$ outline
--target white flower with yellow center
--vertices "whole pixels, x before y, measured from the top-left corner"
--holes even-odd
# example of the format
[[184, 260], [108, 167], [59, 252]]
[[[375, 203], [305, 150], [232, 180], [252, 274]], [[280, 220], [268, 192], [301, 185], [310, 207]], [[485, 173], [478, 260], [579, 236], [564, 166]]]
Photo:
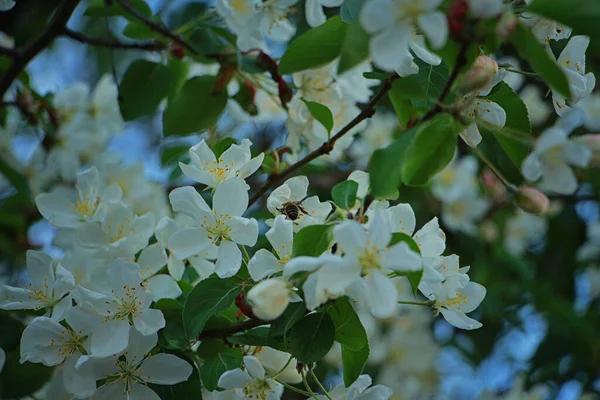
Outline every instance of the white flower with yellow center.
[[[585, 54], [589, 44], [590, 38], [586, 36], [574, 36], [569, 41], [557, 59], [559, 66], [561, 66], [567, 77], [571, 94], [570, 104], [573, 105], [590, 95], [594, 88], [596, 83], [595, 75], [589, 71], [586, 75]], [[566, 99], [560, 94], [553, 89], [552, 94], [554, 109], [559, 116], [563, 116], [567, 111], [571, 109]]]
[[502, 107], [490, 100], [483, 98], [475, 97], [467, 100], [465, 107], [462, 111], [463, 115], [471, 119], [472, 123], [460, 133], [461, 138], [471, 147], [475, 147], [481, 142], [482, 137], [479, 131], [478, 124], [482, 125], [488, 129], [493, 130], [498, 130], [503, 128], [506, 122], [506, 113]]
[[86, 222], [99, 222], [106, 216], [108, 205], [120, 201], [122, 193], [118, 185], [111, 185], [107, 187], [102, 185], [98, 171], [94, 166], [80, 173], [77, 178], [76, 191], [60, 187], [50, 193], [43, 193], [37, 196], [35, 200], [39, 211], [48, 222], [55, 227], [68, 228], [75, 228]]
[[283, 392], [283, 386], [279, 383], [267, 376], [264, 368], [256, 357], [252, 356], [244, 356], [244, 363], [245, 371], [239, 368], [234, 370], [227, 371], [221, 375], [218, 382], [218, 386], [227, 390], [231, 390], [241, 398], [248, 400], [279, 400]]
[[540, 189], [563, 194], [572, 194], [577, 190], [578, 184], [577, 178], [570, 165], [582, 168], [586, 167], [592, 158], [592, 151], [583, 144], [568, 139], [569, 133], [560, 127], [552, 127], [545, 130], [537, 140], [534, 149], [523, 162], [521, 170], [525, 178], [529, 181], [535, 181], [541, 178]]
[[293, 245], [293, 222], [287, 219], [284, 215], [279, 215], [274, 220], [273, 226], [265, 235], [272, 246], [273, 252], [263, 249], [259, 249], [250, 260], [248, 264], [248, 270], [253, 280], [258, 281], [282, 271], [284, 266], [290, 259], [292, 255]]
[[153, 235], [155, 222], [153, 213], [149, 213], [142, 216], [137, 216], [129, 207], [122, 203], [109, 204], [105, 218], [100, 222], [87, 222], [81, 225], [77, 230], [77, 235], [78, 243], [84, 247], [97, 250], [99, 254], [111, 259], [124, 258], [132, 260], [135, 254], [147, 246], [149, 238]]
[[256, 220], [241, 217], [248, 207], [248, 196], [246, 183], [241, 178], [234, 178], [223, 181], [216, 189], [213, 198], [213, 206], [212, 210], [196, 190], [191, 186], [174, 189], [169, 195], [172, 207], [175, 212], [181, 212], [195, 220], [195, 226], [182, 229], [172, 234], [168, 241], [168, 247], [173, 253], [176, 258], [182, 260], [201, 253], [212, 247], [217, 247], [217, 259], [215, 267], [215, 271], [219, 277], [224, 278], [235, 275], [241, 266], [242, 254], [238, 245], [255, 246], [258, 235], [258, 225]]
[[433, 291], [422, 293], [429, 299], [434, 301], [434, 308], [437, 314], [441, 313], [446, 320], [452, 325], [460, 329], [472, 330], [480, 328], [483, 324], [465, 315], [476, 309], [483, 300], [486, 294], [486, 290], [484, 286], [473, 282], [468, 282], [465, 286], [458, 290], [454, 291], [449, 291], [445, 286], [451, 282], [447, 281], [433, 286]]
[[517, 256], [524, 254], [528, 247], [541, 239], [548, 229], [548, 224], [545, 218], [527, 213], [519, 209], [515, 215], [507, 220], [504, 227], [504, 239], [503, 244], [506, 250], [511, 254]]
[[385, 318], [390, 316], [395, 312], [398, 295], [396, 287], [388, 274], [400, 272], [418, 271], [422, 269], [421, 257], [415, 252], [411, 250], [406, 242], [402, 242], [389, 246], [392, 236], [391, 227], [383, 212], [376, 212], [369, 226], [368, 232], [357, 221], [349, 220], [343, 222], [334, 228], [334, 238], [344, 255], [343, 260], [349, 265], [360, 267], [360, 272], [356, 281], [351, 285], [348, 295], [361, 304], [365, 304], [374, 317]]
[[367, 375], [361, 375], [353, 384], [346, 388], [343, 384], [339, 384], [329, 391], [329, 396], [322, 395], [318, 395], [315, 397], [310, 397], [309, 400], [325, 400], [329, 399], [338, 400], [386, 400], [390, 398], [393, 393], [391, 389], [382, 385], [378, 385], [369, 387], [372, 383], [371, 377]]
[[253, 174], [261, 165], [265, 155], [262, 153], [252, 159], [250, 149], [251, 143], [248, 139], [244, 139], [241, 145], [235, 144], [231, 146], [217, 158], [213, 152], [203, 140], [188, 151], [193, 165], [179, 163], [183, 172], [188, 178], [216, 189], [220, 183], [228, 179], [237, 178], [244, 179]]
[[52, 319], [59, 321], [63, 319], [64, 313], [71, 308], [72, 298], [67, 294], [76, 287], [73, 275], [61, 265], [49, 256], [41, 252], [30, 250], [26, 252], [27, 273], [31, 282], [24, 288], [18, 288], [6, 285], [0, 287], [0, 309], [7, 310], [16, 310], [31, 309], [35, 310], [46, 309], [51, 313]]
[[430, 52], [426, 47], [424, 36], [414, 34], [418, 26], [434, 48], [439, 49], [446, 43], [448, 32], [448, 24], [444, 13], [437, 9], [443, 0], [369, 0], [364, 6], [360, 15], [360, 23], [366, 31], [373, 35], [369, 43], [369, 51], [374, 64], [386, 71], [395, 71], [402, 77], [418, 73], [419, 68], [412, 58], [411, 49], [418, 58], [431, 65], [438, 65], [442, 62], [440, 57]]
[[103, 293], [94, 292], [78, 286], [75, 295], [78, 304], [77, 309], [88, 312], [92, 315], [99, 315], [102, 319], [101, 324], [91, 333], [91, 355], [99, 357], [106, 357], [123, 351], [128, 345], [129, 332], [131, 325], [143, 335], [151, 335], [165, 326], [165, 320], [161, 311], [149, 308], [153, 300], [152, 293], [143, 285], [139, 266], [135, 263], [122, 260], [117, 260], [108, 266], [106, 277], [111, 289]]
[[97, 389], [92, 398], [96, 400], [160, 400], [159, 396], [148, 386], [149, 383], [161, 385], [174, 385], [187, 380], [193, 371], [192, 365], [175, 355], [165, 353], [151, 354], [151, 350], [157, 345], [158, 337], [156, 333], [145, 336], [136, 331], [132, 330], [128, 339], [129, 345], [123, 355], [104, 358], [96, 358], [92, 356], [82, 356], [76, 365], [80, 374], [95, 386], [97, 380], [103, 380], [104, 384]]
[[477, 182], [478, 162], [473, 156], [466, 156], [456, 160], [448, 166], [441, 172], [435, 176], [431, 183], [431, 190], [435, 197], [444, 202], [453, 202], [466, 192], [474, 192], [477, 188]]

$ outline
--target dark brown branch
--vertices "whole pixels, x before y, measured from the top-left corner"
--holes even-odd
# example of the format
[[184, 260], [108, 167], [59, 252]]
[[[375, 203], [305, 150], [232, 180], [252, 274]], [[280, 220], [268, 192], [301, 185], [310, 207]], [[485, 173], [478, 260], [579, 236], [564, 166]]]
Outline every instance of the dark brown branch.
[[467, 62], [466, 54], [468, 49], [469, 43], [463, 43], [460, 48], [456, 61], [455, 65], [448, 80], [447, 81], [439, 97], [436, 105], [428, 111], [426, 115], [422, 118], [420, 122], [424, 122], [432, 118], [443, 110], [442, 105], [450, 92], [451, 87], [458, 77], [462, 69], [466, 66]]
[[63, 0], [58, 7], [56, 12], [47, 26], [41, 34], [28, 43], [24, 49], [20, 51], [14, 56], [11, 64], [0, 79], [0, 99], [2, 99], [7, 91], [15, 80], [33, 58], [34, 58], [48, 46], [56, 37], [60, 35], [68, 22], [79, 1], [80, 0]]
[[85, 35], [67, 28], [65, 28], [62, 33], [65, 36], [78, 42], [95, 46], [106, 47], [113, 49], [131, 50], [160, 51], [164, 50], [167, 46], [163, 43], [152, 41], [153, 42], [127, 43], [121, 42], [117, 40], [110, 40], [101, 38], [91, 37]]
[[236, 333], [242, 332], [263, 325], [268, 324], [268, 322], [256, 319], [250, 319], [222, 329], [204, 331], [198, 336], [198, 340], [202, 340], [220, 338], [225, 338], [232, 335]]
[[188, 43], [184, 40], [178, 35], [172, 32], [166, 27], [149, 19], [138, 11], [128, 0], [116, 0], [120, 5], [139, 20], [156, 32], [170, 39], [174, 42], [185, 48], [193, 54], [198, 55], [199, 53]]
[[0, 46], [0, 56], [17, 57], [18, 57], [19, 53], [18, 50], [6, 47]]
[[375, 112], [375, 106], [388, 92], [392, 87], [393, 81], [399, 77], [395, 75], [384, 81], [379, 91], [370, 101], [365, 107], [360, 114], [351, 121], [332, 137], [318, 148], [306, 155], [304, 158], [293, 164], [283, 171], [279, 173], [270, 175], [267, 180], [252, 196], [249, 201], [249, 205], [253, 204], [271, 188], [281, 182], [293, 172], [317, 158], [331, 152], [336, 142], [361, 122], [373, 116]]

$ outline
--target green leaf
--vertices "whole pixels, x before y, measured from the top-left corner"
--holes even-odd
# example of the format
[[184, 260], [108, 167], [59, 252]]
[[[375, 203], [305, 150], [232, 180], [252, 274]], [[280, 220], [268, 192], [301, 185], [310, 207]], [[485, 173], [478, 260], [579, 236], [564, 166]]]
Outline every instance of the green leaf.
[[159, 331], [159, 343], [163, 348], [170, 349], [189, 349], [189, 342], [186, 337], [183, 327], [182, 323], [172, 320], [168, 321], [165, 327]]
[[[138, 19], [136, 17], [124, 8], [116, 1], [111, 2], [110, 6], [107, 6], [105, 0], [92, 0], [90, 4], [84, 13], [85, 16], [92, 17], [106, 17], [121, 16], [134, 21]], [[151, 17], [152, 12], [148, 4], [142, 0], [129, 0], [132, 6], [143, 15], [147, 17]]]
[[511, 38], [511, 42], [515, 47], [519, 56], [526, 60], [534, 71], [541, 75], [545, 82], [552, 88], [567, 98], [571, 97], [568, 81], [564, 72], [554, 59], [547, 52], [543, 44], [531, 33], [527, 27], [519, 23], [516, 27], [515, 31]]
[[385, 80], [395, 75], [395, 73], [390, 73], [378, 72], [374, 71], [376, 72], [367, 72], [363, 73], [363, 77], [367, 79], [380, 80]]
[[243, 358], [243, 352], [241, 348], [224, 348], [212, 357], [205, 360], [205, 361], [201, 368], [201, 377], [205, 388], [211, 391], [217, 390], [218, 386], [218, 381], [220, 377], [224, 372], [241, 367]]
[[[407, 243], [407, 244], [411, 250], [421, 255], [420, 247], [412, 237], [406, 234], [399, 232], [395, 232], [397, 233], [393, 233], [392, 238], [388, 246], [392, 246], [398, 243], [403, 242]], [[408, 279], [410, 284], [413, 291], [413, 295], [417, 296], [418, 287], [420, 283], [423, 273], [423, 269], [418, 271], [396, 271], [395, 274], [397, 276], [404, 276]]]
[[[369, 55], [369, 36], [363, 29], [358, 20], [356, 20], [349, 26], [344, 39], [341, 50], [340, 59], [337, 71], [338, 75], [340, 75], [367, 59]], [[347, 0], [343, 3], [346, 4]]]
[[327, 131], [329, 136], [333, 127], [334, 123], [333, 116], [331, 112], [328, 107], [319, 103], [305, 100], [306, 99], [302, 99], [308, 108], [311, 114]]
[[335, 340], [339, 343], [351, 350], [357, 351], [363, 348], [368, 343], [367, 334], [361, 322], [352, 305], [347, 297], [342, 297], [337, 299], [332, 306], [326, 309], [333, 322], [335, 327]]
[[410, 113], [412, 105], [410, 98], [406, 96], [402, 90], [397, 88], [393, 85], [391, 90], [388, 93], [389, 98], [396, 115], [399, 122], [402, 127], [406, 127], [410, 118]]
[[287, 342], [287, 334], [291, 327], [305, 315], [306, 309], [304, 302], [296, 302], [294, 303], [290, 303], [284, 312], [279, 318], [272, 322], [270, 329], [269, 335], [277, 337], [278, 336], [283, 336], [284, 342]]
[[404, 233], [399, 232], [395, 232], [394, 234], [393, 232], [392, 238], [388, 246], [392, 246], [398, 243], [403, 242], [407, 243], [407, 244], [411, 250], [421, 255], [421, 251], [418, 244], [416, 242], [412, 237]]
[[500, 145], [514, 164], [519, 168], [531, 149], [531, 125], [529, 119], [527, 108], [519, 96], [504, 82], [500, 82], [493, 94], [487, 98], [502, 107], [506, 113], [506, 122], [504, 128], [493, 133]]
[[270, 335], [270, 327], [263, 326], [253, 329], [241, 334], [237, 334], [229, 337], [227, 339], [228, 343], [251, 346], [267, 346], [284, 352], [286, 348], [282, 340], [276, 338]]
[[53, 368], [45, 366], [39, 363], [32, 363], [28, 361], [22, 364], [19, 362], [20, 352], [18, 348], [13, 351], [6, 353], [6, 359], [4, 367], [0, 374], [0, 399], [16, 399], [26, 397], [34, 393], [42, 387], [50, 378], [52, 374]]
[[342, 360], [343, 372], [344, 386], [349, 387], [362, 373], [365, 365], [368, 359], [370, 352], [368, 342], [360, 350], [354, 351], [346, 346], [342, 346]]
[[174, 78], [170, 69], [163, 65], [145, 60], [135, 60], [128, 68], [120, 85], [119, 89], [120, 101], [119, 101], [121, 113], [126, 121], [130, 121], [138, 118], [142, 116], [152, 114], [157, 108], [162, 99], [166, 98], [173, 83]]
[[316, 257], [320, 255], [331, 247], [333, 243], [333, 226], [329, 225], [311, 225], [300, 230], [294, 237], [293, 252], [294, 257], [301, 256], [311, 256]]
[[402, 181], [406, 184], [412, 186], [419, 186], [427, 184], [430, 179], [450, 163], [456, 151], [457, 135], [460, 129], [453, 119], [453, 118], [445, 114], [441, 114], [429, 121], [421, 125], [416, 135], [406, 150], [406, 155], [402, 169]]
[[178, 162], [188, 158], [189, 146], [174, 146], [172, 147], [167, 147], [162, 149], [161, 158], [161, 165], [165, 166], [170, 165], [177, 164]]
[[340, 10], [340, 14], [342, 21], [349, 24], [355, 21], [358, 17], [362, 8], [363, 0], [344, 0], [341, 6]]
[[327, 20], [324, 24], [309, 30], [292, 41], [281, 59], [279, 66], [280, 73], [284, 75], [291, 74], [296, 72], [319, 67], [332, 61], [339, 56], [347, 29], [349, 25], [343, 23], [338, 15]]
[[[449, 71], [447, 66], [443, 63], [437, 66], [433, 66], [416, 59], [415, 61], [419, 67], [419, 73], [415, 75], [399, 80], [397, 84], [402, 87], [402, 81], [405, 80], [413, 81], [422, 88], [422, 92], [418, 92], [415, 96], [411, 96], [414, 107], [429, 108], [434, 106], [441, 94], [449, 78]], [[411, 85], [411, 91], [415, 86], [416, 85]]]
[[600, 40], [600, 25], [598, 22], [600, 19], [600, 7], [598, 1], [594, 0], [571, 0], [567, 1], [561, 0], [537, 0], [528, 6], [528, 11], [546, 17], [550, 19], [564, 24], [570, 27], [575, 28], [578, 34], [585, 34], [593, 39]]
[[[155, 31], [146, 24], [138, 20], [131, 20], [125, 27], [122, 32], [124, 36], [134, 39], [142, 40], [147, 39], [159, 39], [161, 38], [160, 34]], [[163, 24], [162, 19], [158, 16], [153, 16], [149, 19], [162, 25]]]
[[377, 199], [388, 200], [394, 200], [398, 198], [399, 194], [398, 189], [402, 175], [402, 167], [406, 149], [416, 133], [416, 127], [401, 134], [400, 138], [385, 148], [376, 150], [371, 157], [368, 168], [370, 179], [370, 185], [371, 195]]
[[333, 345], [335, 338], [335, 327], [331, 318], [327, 313], [314, 313], [307, 315], [293, 325], [290, 334], [290, 341], [289, 345], [292, 353], [300, 362], [307, 364], [321, 360], [329, 351]]
[[189, 295], [186, 300], [183, 311], [183, 320], [185, 332], [188, 339], [193, 339], [202, 331], [209, 317], [220, 311], [227, 309], [242, 289], [229, 280], [217, 278], [209, 278], [198, 283]]
[[237, 142], [234, 138], [227, 137], [222, 139], [213, 146], [212, 149], [217, 159], [228, 149], [233, 145], [238, 143]]
[[[186, 381], [173, 385], [162, 385], [152, 384], [150, 385], [153, 391], [157, 393], [161, 400], [202, 400], [202, 396], [201, 391], [202, 387], [197, 369], [194, 368], [192, 373]], [[191, 363], [189, 360], [185, 360]]]
[[358, 183], [352, 180], [349, 180], [338, 183], [332, 189], [332, 198], [336, 205], [341, 208], [346, 210], [350, 209], [354, 206], [356, 202], [356, 198], [358, 187]]
[[191, 134], [197, 132], [207, 129], [215, 125], [219, 117], [225, 108], [228, 97], [226, 92], [212, 93], [216, 80], [216, 76], [197, 76], [187, 81], [182, 88], [169, 102], [163, 116], [163, 129], [166, 136]]

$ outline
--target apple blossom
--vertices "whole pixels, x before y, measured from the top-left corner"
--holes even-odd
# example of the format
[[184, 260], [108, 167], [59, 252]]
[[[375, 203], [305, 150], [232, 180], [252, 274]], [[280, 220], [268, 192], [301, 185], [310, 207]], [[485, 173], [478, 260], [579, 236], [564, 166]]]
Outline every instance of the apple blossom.
[[252, 399], [279, 400], [283, 392], [283, 386], [267, 376], [264, 368], [256, 357], [250, 356], [244, 356], [244, 365], [246, 370], [238, 369], [227, 371], [220, 376], [218, 383], [219, 387], [224, 389], [233, 391], [234, 399]]
[[258, 281], [268, 276], [270, 276], [282, 271], [286, 263], [291, 259], [293, 247], [293, 222], [287, 219], [284, 215], [279, 215], [274, 219], [273, 226], [265, 235], [272, 247], [275, 254], [265, 249], [259, 249], [250, 260], [248, 263], [248, 270], [253, 280]]

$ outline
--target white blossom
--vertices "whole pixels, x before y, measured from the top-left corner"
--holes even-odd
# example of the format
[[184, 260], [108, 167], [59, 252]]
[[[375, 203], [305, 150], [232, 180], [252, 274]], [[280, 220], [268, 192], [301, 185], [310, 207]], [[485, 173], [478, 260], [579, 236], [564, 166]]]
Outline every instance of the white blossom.
[[293, 247], [293, 222], [287, 219], [284, 215], [279, 215], [274, 220], [273, 226], [265, 235], [272, 247], [275, 254], [265, 249], [259, 249], [250, 260], [248, 264], [248, 270], [253, 280], [258, 281], [282, 271], [285, 264], [291, 259]]
[[252, 399], [279, 400], [283, 392], [283, 386], [274, 380], [268, 377], [264, 368], [256, 357], [252, 356], [245, 356], [244, 361], [245, 371], [239, 368], [234, 370], [227, 371], [221, 375], [218, 382], [218, 386], [227, 390], [232, 390], [239, 399]]
[[543, 217], [537, 216], [518, 210], [516, 214], [507, 220], [504, 229], [504, 240], [503, 245], [510, 254], [517, 256], [523, 255], [528, 247], [537, 241], [546, 233], [547, 227], [547, 222]]
[[[371, 377], [367, 375], [360, 375], [347, 389], [343, 384], [339, 384], [329, 391], [330, 398], [334, 400], [388, 400], [393, 394], [392, 390], [386, 386], [380, 385], [369, 387], [372, 383]], [[312, 397], [309, 399], [322, 400], [326, 400], [329, 398], [324, 395], [317, 395], [316, 397]]]
[[476, 309], [483, 300], [486, 294], [486, 290], [483, 286], [473, 282], [469, 282], [463, 287], [457, 290], [449, 290], [446, 286], [452, 283], [448, 280], [443, 283], [433, 286], [433, 291], [424, 293], [424, 295], [435, 302], [433, 306], [437, 314], [441, 313], [446, 320], [452, 325], [458, 328], [470, 330], [480, 328], [483, 324], [465, 315]]
[[322, 7], [338, 7], [342, 4], [343, 0], [306, 0], [305, 4], [306, 10], [306, 18], [308, 23], [311, 27], [315, 27], [321, 25], [326, 21], [326, 17]]

